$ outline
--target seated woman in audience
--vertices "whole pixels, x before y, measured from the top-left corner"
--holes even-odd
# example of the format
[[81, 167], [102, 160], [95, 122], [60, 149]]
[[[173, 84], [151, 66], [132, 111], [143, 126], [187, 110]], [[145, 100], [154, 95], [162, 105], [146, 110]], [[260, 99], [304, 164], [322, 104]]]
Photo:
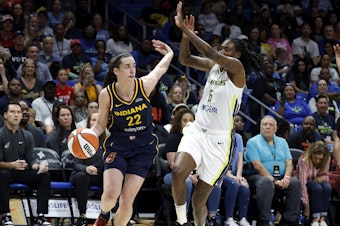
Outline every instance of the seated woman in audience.
[[133, 51], [133, 47], [128, 35], [128, 31], [126, 26], [122, 24], [118, 24], [113, 31], [113, 33], [112, 38], [111, 38], [106, 42], [107, 48], [108, 53], [109, 53], [113, 56], [119, 53], [123, 52], [127, 52], [131, 53]]
[[291, 123], [295, 125], [296, 125], [297, 128], [300, 128], [302, 124], [303, 119], [307, 116], [311, 114], [311, 110], [307, 104], [304, 100], [298, 99], [296, 97], [296, 92], [294, 88], [291, 84], [287, 83], [282, 94], [281, 99], [281, 100], [276, 103], [274, 107], [274, 111], [275, 111], [280, 115], [282, 116]]
[[20, 84], [22, 88], [22, 92], [21, 97], [29, 101], [30, 103], [35, 99], [40, 96], [40, 93], [44, 84], [41, 81], [36, 78], [37, 77], [36, 70], [36, 63], [33, 59], [27, 58], [22, 67], [22, 75], [19, 79]]
[[74, 118], [73, 112], [72, 112], [71, 108], [65, 105], [61, 105], [54, 114], [53, 117], [54, 124], [55, 128], [48, 136], [46, 141], [47, 147], [53, 150], [54, 150], [61, 156], [62, 152], [68, 149], [67, 144], [68, 137], [71, 132], [76, 128]]
[[330, 153], [326, 143], [321, 141], [317, 141], [311, 145], [308, 150], [303, 153], [299, 159], [297, 165], [296, 175], [299, 179], [301, 183], [302, 193], [302, 202], [304, 206], [304, 214], [307, 218], [311, 217], [312, 226], [327, 226], [326, 220], [328, 211], [330, 197], [331, 197], [332, 188], [329, 182], [328, 174], [330, 163]]
[[85, 101], [86, 98], [84, 92], [80, 91], [74, 93], [74, 104], [75, 105], [71, 106], [74, 114], [74, 119], [76, 123], [78, 123], [83, 120], [87, 118], [87, 113], [86, 109], [87, 105]]
[[76, 92], [81, 91], [85, 94], [85, 104], [86, 106], [88, 102], [93, 101], [98, 101], [99, 94], [102, 89], [101, 85], [97, 84], [96, 85], [96, 80], [94, 78], [94, 73], [93, 68], [90, 63], [85, 63], [82, 67], [80, 71], [79, 78], [80, 79], [79, 83], [75, 84], [74, 89], [74, 93], [78, 93]]
[[176, 105], [183, 103], [186, 104], [185, 100], [185, 96], [184, 95], [183, 90], [179, 84], [174, 84], [172, 88], [170, 90], [167, 97], [167, 109], [169, 118], [168, 121], [171, 121], [171, 116], [170, 118], [173, 109], [174, 109]]
[[293, 64], [291, 72], [290, 72], [288, 77], [287, 82], [291, 83], [294, 88], [296, 91], [297, 92], [304, 93], [302, 94], [308, 95], [309, 90], [311, 86], [311, 83], [309, 73], [306, 67], [306, 64], [304, 60], [300, 59]]
[[[76, 189], [76, 195], [80, 217], [76, 220], [75, 226], [82, 226], [87, 225], [86, 214], [87, 197], [89, 187], [94, 185], [103, 188], [103, 169], [104, 163], [102, 158], [103, 152], [102, 146], [103, 138], [101, 135], [100, 140], [100, 146], [98, 150], [95, 155], [90, 158], [86, 159], [82, 159], [74, 158], [74, 164], [73, 171], [70, 177], [70, 181]], [[87, 128], [91, 128], [94, 124], [98, 117], [98, 113], [92, 113], [88, 118], [87, 124]], [[105, 136], [105, 133], [102, 134]]]
[[[165, 149], [166, 155], [170, 169], [172, 169], [174, 164], [175, 158], [177, 151], [177, 149], [183, 135], [182, 130], [186, 126], [188, 122], [193, 122], [195, 118], [193, 113], [188, 108], [182, 108], [175, 116], [171, 122], [172, 126], [169, 136], [168, 136]], [[189, 210], [191, 196], [193, 188], [193, 185], [197, 183], [198, 179], [198, 174], [191, 174], [186, 180], [186, 190], [187, 196], [186, 194], [187, 213]], [[164, 184], [171, 186], [172, 184], [172, 171], [164, 176]]]
[[[236, 133], [236, 147], [235, 147], [232, 159], [232, 169], [227, 172], [226, 176], [223, 180], [222, 189], [224, 189], [224, 202], [225, 216], [226, 220], [225, 224], [231, 226], [238, 226], [236, 225], [245, 226], [250, 226], [249, 222], [246, 220], [247, 215], [250, 193], [249, 185], [246, 179], [242, 176], [243, 168], [243, 148], [244, 150], [243, 141], [241, 135]], [[234, 218], [234, 210], [237, 203], [239, 215], [239, 224], [235, 223]]]

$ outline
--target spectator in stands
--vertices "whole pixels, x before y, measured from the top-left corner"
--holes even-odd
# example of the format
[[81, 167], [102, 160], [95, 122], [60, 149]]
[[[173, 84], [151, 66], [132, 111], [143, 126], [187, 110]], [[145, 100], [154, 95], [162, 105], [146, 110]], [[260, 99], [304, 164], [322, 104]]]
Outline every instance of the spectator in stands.
[[89, 116], [90, 115], [93, 113], [97, 113], [99, 109], [99, 105], [98, 102], [94, 101], [90, 101], [87, 105], [86, 109], [85, 109], [87, 116], [87, 117], [80, 121], [81, 122], [76, 123], [76, 128], [86, 128]]
[[48, 136], [46, 140], [47, 147], [53, 150], [54, 150], [61, 156], [63, 151], [67, 150], [68, 149], [67, 144], [68, 137], [71, 132], [76, 128], [73, 113], [70, 107], [69, 107], [65, 105], [61, 105], [57, 110], [55, 113], [54, 124], [55, 128]]
[[334, 142], [339, 139], [336, 130], [335, 122], [335, 118], [327, 113], [327, 111], [329, 106], [328, 99], [327, 97], [323, 95], [319, 95], [316, 99], [316, 105], [317, 111], [312, 114], [316, 121], [316, 127], [319, 132], [328, 144], [334, 145]]
[[312, 113], [308, 105], [304, 100], [298, 99], [296, 97], [296, 92], [294, 88], [291, 84], [287, 83], [284, 89], [280, 100], [275, 103], [274, 110], [276, 112], [282, 116], [297, 128], [301, 128], [301, 125], [304, 118]]
[[325, 43], [325, 48], [324, 46], [325, 54], [328, 54], [330, 57], [330, 67], [337, 69], [336, 61], [335, 59], [335, 55], [333, 47], [336, 43], [332, 40], [326, 40]]
[[324, 68], [328, 68], [330, 72], [331, 76], [329, 82], [336, 84], [340, 83], [340, 79], [339, 74], [335, 68], [330, 67], [331, 59], [329, 55], [328, 54], [324, 54], [321, 56], [320, 65], [319, 67], [315, 67], [311, 70], [310, 77], [312, 83], [316, 82], [319, 78], [320, 79], [319, 75], [322, 69]]
[[132, 54], [136, 62], [137, 76], [137, 77], [141, 77], [147, 74], [148, 74], [151, 69], [149, 64], [152, 59], [156, 57], [155, 56], [151, 41], [150, 39], [145, 39], [141, 42], [140, 47], [140, 48], [133, 50], [131, 54]]
[[301, 188], [300, 182], [296, 177], [292, 177], [293, 170], [292, 157], [288, 144], [284, 138], [275, 136], [277, 125], [275, 119], [270, 116], [264, 116], [260, 123], [260, 127], [261, 133], [249, 139], [247, 143], [247, 147], [245, 153], [245, 160], [253, 165], [255, 171], [253, 175], [249, 175], [247, 179], [251, 189], [254, 189], [256, 196], [258, 216], [257, 225], [262, 226], [269, 226], [269, 221], [271, 214], [271, 206], [275, 191], [284, 193], [286, 196], [286, 208], [280, 221], [280, 225], [298, 225], [298, 217], [300, 210]]
[[40, 128], [36, 126], [35, 126], [31, 123], [29, 123], [30, 114], [29, 113], [29, 109], [30, 109], [28, 105], [24, 100], [20, 100], [19, 103], [21, 107], [22, 113], [22, 118], [20, 124], [21, 129], [27, 130], [28, 131], [33, 135], [34, 143], [34, 147], [46, 147], [46, 144], [44, 135], [44, 131]]
[[287, 73], [288, 75], [291, 69], [291, 62], [288, 60], [286, 52], [288, 52], [283, 48], [276, 48], [274, 52], [274, 58], [273, 56], [274, 64], [274, 71], [278, 73], [282, 81], [283, 80], [285, 83], [287, 80]]
[[63, 9], [61, 8], [63, 8], [60, 0], [52, 0], [51, 3], [51, 8], [49, 12], [47, 13], [48, 15], [48, 22], [49, 26], [53, 29], [55, 29], [56, 25], [61, 24], [63, 16], [64, 16]]
[[[334, 145], [333, 152], [333, 157], [336, 163], [336, 165], [340, 170], [340, 139], [339, 139], [337, 140], [336, 140]], [[339, 138], [340, 132], [340, 120], [338, 117], [338, 120], [336, 122], [336, 128], [338, 136]]]
[[[48, 67], [43, 63], [38, 61], [39, 57], [39, 46], [35, 44], [32, 44], [27, 47], [27, 57], [28, 59], [32, 59], [34, 61], [36, 70], [35, 72], [36, 74], [36, 78], [40, 80], [40, 81], [44, 83], [47, 81], [53, 80], [53, 79]], [[18, 78], [22, 77], [23, 73], [23, 64], [22, 64], [18, 67], [17, 72], [17, 78]]]
[[271, 27], [271, 37], [266, 42], [273, 45], [275, 49], [280, 48], [285, 49], [286, 51], [286, 55], [287, 63], [290, 64], [293, 62], [293, 57], [291, 48], [290, 44], [288, 40], [282, 36], [282, 31], [279, 25], [274, 23]]
[[[166, 156], [170, 169], [172, 170], [174, 163], [177, 150], [179, 144], [183, 135], [182, 130], [186, 126], [188, 122], [194, 122], [195, 118], [194, 114], [188, 109], [182, 108], [184, 109], [179, 110], [171, 122], [172, 126], [168, 137], [166, 142], [165, 151]], [[193, 185], [197, 184], [198, 178], [198, 174], [193, 173], [185, 180], [186, 184], [186, 209], [188, 213], [191, 201], [191, 196], [193, 189]], [[171, 186], [172, 184], [172, 171], [164, 176], [164, 184]]]
[[[73, 171], [70, 177], [70, 181], [76, 190], [76, 198], [77, 200], [79, 213], [80, 215], [75, 224], [75, 226], [82, 226], [87, 225], [86, 215], [88, 191], [90, 186], [97, 186], [101, 188], [103, 187], [103, 170], [104, 164], [102, 156], [103, 154], [102, 142], [99, 148], [95, 155], [90, 158], [86, 159], [82, 159], [74, 158], [73, 163], [74, 161]], [[91, 128], [97, 120], [98, 113], [91, 113], [88, 118], [86, 128]]]
[[108, 31], [104, 29], [103, 28], [102, 17], [100, 13], [94, 13], [93, 15], [92, 24], [94, 27], [96, 31], [96, 40], [104, 40], [102, 41], [107, 42], [110, 37], [110, 35]]
[[43, 33], [43, 36], [49, 36], [53, 37], [54, 36], [53, 29], [49, 26], [48, 21], [48, 17], [47, 13], [43, 8], [42, 10], [38, 10], [37, 14], [38, 16], [39, 29], [41, 29]]
[[219, 23], [219, 19], [218, 21], [216, 14], [212, 11], [212, 2], [211, 0], [207, 0], [202, 3], [201, 10], [200, 14], [197, 17], [197, 23], [202, 24], [204, 27], [206, 31], [207, 38], [209, 41], [211, 37], [215, 28]]
[[63, 69], [59, 69], [57, 77], [58, 83], [56, 88], [55, 97], [66, 104], [68, 106], [69, 106], [73, 105], [74, 93], [74, 88], [67, 84], [68, 78], [68, 74], [66, 70], [62, 68]]
[[41, 91], [43, 92], [43, 96], [41, 96], [32, 101], [32, 107], [36, 112], [36, 117], [35, 119], [36, 125], [44, 129], [47, 123], [52, 121], [52, 117], [53, 107], [54, 102], [59, 100], [55, 98], [56, 84], [54, 81], [47, 81], [43, 86]]
[[20, 65], [24, 63], [27, 57], [27, 51], [25, 41], [25, 34], [23, 31], [19, 30], [17, 30], [14, 34], [14, 45], [10, 50], [11, 54], [11, 58], [10, 59], [13, 65], [15, 70], [17, 70]]
[[37, 14], [32, 14], [27, 18], [24, 30], [25, 36], [26, 44], [29, 45], [33, 44], [40, 45], [41, 38], [43, 37], [43, 31], [39, 26], [38, 18]]
[[334, 34], [333, 39], [335, 40], [339, 40], [340, 38], [340, 20], [338, 20], [334, 25]]
[[8, 95], [8, 80], [6, 72], [5, 64], [5, 60], [4, 58], [0, 56], [0, 98], [5, 95]]
[[234, 4], [232, 8], [232, 16], [233, 14], [232, 24], [233, 24], [241, 28], [245, 28], [247, 25], [249, 21], [247, 19], [245, 15], [245, 10], [242, 4], [243, 3], [238, 2]]
[[73, 12], [71, 11], [65, 11], [62, 20], [62, 25], [63, 25], [65, 30], [64, 33], [64, 38], [71, 40], [72, 39], [78, 39], [82, 37], [82, 35], [81, 30], [75, 27], [76, 22], [76, 18]]
[[[268, 106], [274, 106], [280, 98], [280, 95], [283, 90], [284, 86], [282, 80], [276, 76], [276, 77], [272, 76], [274, 75], [273, 63], [265, 63], [263, 67], [264, 69], [264, 75], [266, 76], [258, 76], [251, 85], [251, 87], [253, 90], [253, 95]], [[255, 118], [260, 118], [261, 114], [260, 106], [252, 100], [249, 100], [249, 113]]]
[[300, 26], [300, 30], [301, 34], [300, 37], [294, 39], [292, 43], [292, 51], [293, 55], [296, 60], [301, 59], [305, 59], [306, 67], [307, 67], [307, 71], [309, 71], [315, 66], [319, 64], [320, 58], [319, 49], [317, 43], [311, 39], [310, 38], [311, 32], [311, 28], [309, 24], [305, 22]]
[[10, 187], [10, 183], [16, 182], [20, 183], [24, 183], [37, 190], [37, 217], [35, 220], [35, 224], [48, 226], [53, 224], [50, 224], [43, 215], [48, 213], [48, 201], [50, 193], [50, 175], [48, 172], [48, 164], [42, 164], [34, 163], [32, 157], [34, 141], [31, 133], [20, 128], [20, 122], [22, 118], [22, 113], [21, 106], [17, 103], [10, 103], [5, 109], [4, 118], [6, 121], [6, 125], [0, 129], [0, 173], [1, 177], [0, 190], [0, 205], [1, 225], [13, 225], [10, 213], [9, 203]]
[[102, 90], [102, 86], [100, 84], [96, 84], [96, 80], [94, 78], [94, 72], [93, 68], [90, 63], [87, 63], [83, 64], [80, 70], [79, 77], [79, 81], [78, 83], [74, 85], [74, 92], [82, 91], [85, 95], [86, 97], [85, 102], [86, 106], [90, 101], [97, 101], [99, 96], [100, 91]]
[[[238, 38], [242, 33], [241, 28], [233, 23], [233, 13], [229, 10], [227, 10], [224, 15], [225, 17], [226, 18], [221, 18], [221, 20], [219, 24], [215, 26], [214, 30], [213, 31], [213, 35], [216, 36], [221, 37], [222, 33], [222, 28], [226, 25], [228, 25], [230, 32], [228, 36], [231, 38]], [[221, 40], [222, 42], [225, 40]]]
[[1, 25], [0, 36], [0, 45], [3, 47], [8, 48], [12, 48], [14, 45], [14, 36], [12, 31], [13, 29], [13, 18], [11, 15], [7, 14], [5, 15], [3, 15], [0, 21]]
[[[250, 225], [246, 218], [247, 218], [248, 204], [249, 206], [250, 191], [248, 183], [246, 179], [242, 176], [243, 170], [243, 153], [244, 149], [243, 142], [242, 138], [240, 134], [235, 134], [236, 144], [233, 151], [232, 164], [232, 168], [227, 171], [226, 175], [223, 179], [222, 188], [224, 191], [224, 215], [226, 219], [225, 225], [234, 226], [240, 225], [241, 226], [250, 226]], [[235, 223], [234, 218], [234, 214], [236, 206], [238, 207], [239, 217], [239, 224]]]
[[[176, 105], [184, 103], [185, 104], [186, 104], [185, 99], [185, 97], [182, 89], [180, 85], [178, 84], [174, 84], [172, 88], [170, 90], [167, 97], [167, 108], [168, 114], [169, 116], [173, 115], [171, 113], [176, 106]], [[170, 116], [168, 120], [171, 121], [171, 117]]]
[[42, 50], [40, 51], [38, 61], [44, 64], [51, 70], [51, 67], [52, 63], [56, 63], [60, 66], [62, 58], [59, 57], [54, 51], [53, 53], [54, 40], [52, 36], [47, 36], [43, 38], [42, 43]]
[[62, 58], [71, 53], [70, 42], [72, 41], [65, 38], [64, 37], [65, 28], [64, 28], [63, 24], [58, 24], [55, 26], [54, 33], [54, 39], [53, 52], [59, 56], [61, 58]]
[[[329, 106], [327, 112], [328, 113], [336, 119], [340, 116], [339, 110], [337, 105], [336, 101], [327, 97], [328, 99]], [[318, 95], [322, 95], [327, 96], [327, 95], [328, 93], [328, 83], [323, 79], [321, 79], [317, 81], [317, 85]], [[316, 100], [317, 96], [313, 97], [311, 97], [308, 103], [309, 108], [310, 108], [312, 113], [313, 113], [317, 111], [316, 104]]]
[[11, 102], [19, 102], [20, 100], [24, 100], [30, 107], [30, 103], [29, 101], [22, 98], [21, 95], [21, 87], [20, 83], [18, 79], [13, 79], [8, 82], [8, 95], [4, 96], [0, 98], [0, 115], [3, 115], [5, 107]]
[[75, 26], [79, 29], [83, 31], [86, 27], [92, 23], [92, 16], [89, 12], [89, 1], [87, 0], [78, 0], [77, 3], [77, 10], [75, 13], [76, 20], [76, 24]]
[[318, 43], [322, 38], [323, 36], [322, 32], [323, 32], [324, 23], [324, 19], [322, 17], [318, 16], [316, 16], [311, 24], [312, 31], [311, 36], [312, 40], [313, 40]]
[[311, 217], [311, 226], [327, 226], [326, 222], [329, 205], [329, 201], [331, 198], [332, 188], [329, 182], [328, 172], [329, 170], [331, 157], [327, 144], [321, 141], [318, 141], [312, 144], [311, 144], [310, 148], [301, 155], [298, 161], [296, 172], [296, 176], [300, 179], [302, 192], [302, 196], [301, 199], [304, 206], [304, 214], [307, 218]]
[[294, 88], [296, 91], [297, 92], [302, 93], [306, 95], [308, 95], [311, 85], [309, 72], [307, 70], [305, 60], [301, 59], [299, 59], [293, 64], [291, 72], [290, 72], [288, 77], [287, 82], [291, 83]]
[[22, 2], [23, 6], [23, 13], [26, 20], [30, 17], [30, 15], [34, 14], [35, 9], [35, 5], [34, 0], [26, 0]]
[[107, 48], [108, 53], [109, 53], [113, 56], [119, 53], [123, 52], [127, 52], [131, 53], [133, 51], [133, 47], [128, 34], [128, 28], [123, 24], [119, 24], [115, 26], [112, 32], [112, 37], [106, 42]]
[[25, 62], [19, 67], [22, 71], [22, 75], [19, 77], [19, 81], [22, 88], [22, 92], [21, 97], [27, 99], [31, 103], [32, 101], [40, 96], [40, 92], [44, 83], [40, 80], [37, 77], [36, 70], [36, 63], [33, 59], [29, 58], [27, 58]]
[[97, 40], [95, 44], [96, 52], [96, 56], [92, 57], [91, 56], [91, 61], [94, 68], [95, 78], [98, 82], [103, 82], [105, 77], [107, 73], [109, 63], [112, 57], [112, 55], [106, 51], [106, 45], [105, 41], [101, 40]]
[[247, 140], [248, 142], [248, 136], [245, 134], [244, 127], [245, 124], [243, 118], [239, 115], [235, 115], [234, 118], [234, 122], [235, 132], [241, 135], [244, 148], [246, 145]]
[[313, 116], [306, 116], [303, 121], [302, 124], [302, 129], [299, 131], [295, 131], [288, 137], [287, 141], [289, 145], [290, 148], [296, 148], [305, 151], [309, 148], [311, 144], [317, 141], [324, 141], [324, 139], [316, 129], [316, 122]]
[[248, 46], [249, 50], [250, 50], [258, 54], [262, 53], [261, 52], [261, 46], [260, 35], [260, 31], [258, 27], [256, 25], [249, 30], [249, 36], [248, 34], [249, 39], [248, 44], [249, 42]]
[[[326, 93], [327, 97], [328, 97], [338, 102], [340, 101], [340, 87], [336, 84], [330, 82], [331, 76], [329, 68], [322, 68], [319, 75], [319, 79], [322, 79], [326, 81], [328, 86], [327, 95]], [[315, 82], [311, 87], [309, 92], [309, 96], [310, 98], [315, 97], [318, 93], [317, 84], [319, 83]]]
[[18, 1], [17, 3], [13, 4], [12, 9], [11, 15], [13, 16], [13, 31], [19, 31], [17, 30], [23, 31], [25, 27], [25, 22], [26, 22], [25, 18], [23, 14], [22, 4]]
[[96, 57], [97, 55], [95, 44], [96, 42], [96, 29], [91, 25], [87, 25], [83, 30], [82, 34], [82, 38], [80, 40], [82, 48], [83, 53], [84, 53], [90, 57]]
[[168, 17], [166, 16], [166, 12], [162, 9], [161, 4], [162, 2], [159, 0], [150, 0], [151, 2], [151, 6], [148, 6], [144, 8], [143, 9], [140, 16], [139, 21], [144, 25], [147, 27], [147, 37], [151, 38], [152, 37], [157, 33], [157, 30], [160, 30], [164, 23], [167, 21]]
[[79, 76], [80, 70], [82, 65], [86, 63], [91, 63], [91, 58], [87, 55], [82, 52], [82, 48], [81, 43], [79, 39], [74, 39], [70, 42], [71, 54], [65, 56], [62, 60], [62, 67], [66, 69], [69, 73], [69, 78], [72, 79], [77, 79]]
[[77, 123], [87, 118], [86, 106], [85, 101], [86, 98], [84, 92], [80, 91], [76, 91], [78, 92], [74, 92], [74, 106], [72, 106], [72, 109], [75, 117], [74, 118], [75, 122]]
[[340, 41], [338, 40], [333, 40], [334, 32], [334, 27], [331, 25], [325, 25], [323, 28], [323, 35], [321, 39], [317, 42], [318, 44], [320, 56], [321, 55], [325, 54], [325, 45], [326, 41], [327, 41], [331, 40], [335, 42], [335, 44], [340, 44]]
[[196, 103], [197, 105], [199, 101], [196, 95], [191, 89], [189, 81], [186, 75], [181, 75], [177, 80], [176, 84], [177, 83], [182, 89], [185, 102], [191, 109]]

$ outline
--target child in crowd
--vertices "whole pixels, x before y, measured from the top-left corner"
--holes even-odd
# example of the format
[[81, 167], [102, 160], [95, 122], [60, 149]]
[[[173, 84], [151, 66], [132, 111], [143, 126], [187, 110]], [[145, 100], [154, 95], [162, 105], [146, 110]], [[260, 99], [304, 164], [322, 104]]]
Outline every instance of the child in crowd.
[[72, 87], [68, 85], [67, 84], [68, 78], [68, 74], [66, 70], [64, 69], [60, 69], [58, 72], [57, 76], [57, 80], [60, 82], [57, 84], [57, 88], [55, 93], [55, 97], [59, 99], [60, 101], [65, 103], [68, 107], [69, 106], [73, 105], [74, 93], [74, 91]]

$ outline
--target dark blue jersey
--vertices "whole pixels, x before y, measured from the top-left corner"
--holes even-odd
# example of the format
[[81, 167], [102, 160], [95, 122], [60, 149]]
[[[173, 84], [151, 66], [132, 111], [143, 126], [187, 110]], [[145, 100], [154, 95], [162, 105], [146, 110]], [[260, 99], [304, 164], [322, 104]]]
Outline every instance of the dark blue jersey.
[[143, 149], [150, 146], [155, 142], [155, 138], [152, 132], [154, 128], [153, 124], [152, 109], [149, 98], [147, 96], [144, 91], [142, 81], [138, 79], [135, 79], [135, 90], [134, 95], [131, 101], [127, 102], [121, 99], [116, 92], [114, 83], [106, 87], [110, 97], [110, 113], [108, 119], [108, 123], [107, 127], [110, 133], [105, 142], [105, 149], [113, 149], [113, 151], [128, 152], [132, 153], [137, 149]]

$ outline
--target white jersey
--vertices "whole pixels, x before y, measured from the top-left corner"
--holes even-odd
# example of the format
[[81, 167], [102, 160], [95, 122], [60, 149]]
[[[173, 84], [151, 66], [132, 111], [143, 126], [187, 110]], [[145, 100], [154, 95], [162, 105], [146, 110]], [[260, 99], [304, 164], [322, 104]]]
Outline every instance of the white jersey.
[[234, 85], [228, 76], [227, 72], [219, 65], [215, 64], [210, 71], [209, 76], [205, 85], [203, 96], [199, 104], [194, 123], [197, 123], [201, 126], [208, 129], [219, 130], [224, 130], [231, 131], [233, 128], [233, 122], [232, 118], [239, 110], [242, 100], [243, 88], [239, 88]]

